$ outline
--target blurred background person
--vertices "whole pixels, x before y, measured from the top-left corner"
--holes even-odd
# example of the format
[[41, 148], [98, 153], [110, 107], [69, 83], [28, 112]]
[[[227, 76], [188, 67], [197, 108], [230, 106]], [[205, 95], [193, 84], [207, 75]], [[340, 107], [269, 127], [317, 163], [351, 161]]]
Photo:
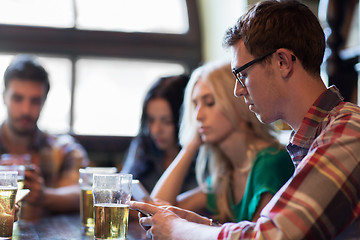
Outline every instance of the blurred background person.
[[[149, 89], [144, 99], [139, 132], [137, 136], [132, 140], [121, 172], [133, 174], [133, 179], [138, 179], [144, 186], [148, 192], [151, 192], [156, 183], [166, 169], [178, 154], [181, 148], [178, 138], [179, 126], [179, 120], [181, 113], [181, 108], [183, 100], [184, 90], [188, 82], [189, 77], [185, 75], [176, 75], [159, 78]], [[196, 184], [194, 163], [184, 177], [184, 184], [180, 190], [185, 191], [193, 188]]]
[[[292, 175], [294, 171], [294, 166], [289, 155], [273, 134], [274, 130], [271, 126], [260, 123], [256, 117], [248, 108], [243, 99], [237, 99], [233, 93], [234, 79], [229, 62], [213, 62], [200, 67], [193, 72], [186, 89], [184, 100], [184, 113], [181, 124], [180, 138], [183, 149], [158, 182], [151, 195], [152, 198], [166, 201], [173, 205], [200, 213], [209, 215], [221, 222], [229, 221], [256, 220], [259, 216], [261, 210], [278, 190]], [[180, 189], [196, 155], [196, 175], [199, 186], [181, 195]]]
[[[47, 71], [43, 68], [34, 56], [28, 55], [17, 55], [4, 72], [4, 80], [5, 88], [3, 94], [3, 98], [7, 111], [7, 117], [0, 127], [0, 154], [8, 153], [13, 154], [26, 154], [30, 156], [31, 169], [25, 170], [25, 175], [24, 188], [30, 189], [30, 193], [23, 201], [21, 212], [21, 219], [30, 220], [34, 220], [38, 219], [43, 215], [49, 213], [67, 212], [79, 210], [78, 168], [85, 167], [88, 163], [87, 154], [81, 145], [76, 142], [71, 136], [67, 135], [57, 136], [48, 134], [40, 130], [37, 125], [40, 114], [50, 88], [49, 80]], [[3, 159], [1, 164], [29, 164], [24, 162], [9, 159], [5, 163]]]

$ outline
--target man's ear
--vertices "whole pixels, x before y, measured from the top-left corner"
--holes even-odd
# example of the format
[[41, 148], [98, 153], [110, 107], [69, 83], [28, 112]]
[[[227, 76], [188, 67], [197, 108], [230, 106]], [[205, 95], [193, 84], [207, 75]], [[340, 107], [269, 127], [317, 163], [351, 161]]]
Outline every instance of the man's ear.
[[291, 74], [293, 70], [294, 62], [296, 61], [296, 57], [288, 50], [283, 48], [281, 48], [277, 50], [275, 54], [276, 54], [279, 66], [279, 69], [283, 78], [288, 78]]

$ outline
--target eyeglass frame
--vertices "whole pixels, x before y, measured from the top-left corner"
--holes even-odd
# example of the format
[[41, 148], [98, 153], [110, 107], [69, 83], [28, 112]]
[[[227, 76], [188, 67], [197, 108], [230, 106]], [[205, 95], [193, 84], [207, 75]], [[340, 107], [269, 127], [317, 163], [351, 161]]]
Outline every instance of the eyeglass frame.
[[[241, 79], [242, 76], [238, 77], [238, 74], [242, 72], [242, 71], [256, 63], [257, 63], [263, 60], [267, 57], [271, 55], [277, 51], [277, 49], [267, 53], [266, 54], [254, 59], [251, 61], [245, 64], [244, 65], [237, 68], [233, 68], [232, 71], [236, 79], [240, 84], [243, 87], [241, 88], [245, 88], [245, 85]], [[295, 61], [296, 59], [297, 58], [293, 55], [291, 55], [292, 59], [292, 61]]]

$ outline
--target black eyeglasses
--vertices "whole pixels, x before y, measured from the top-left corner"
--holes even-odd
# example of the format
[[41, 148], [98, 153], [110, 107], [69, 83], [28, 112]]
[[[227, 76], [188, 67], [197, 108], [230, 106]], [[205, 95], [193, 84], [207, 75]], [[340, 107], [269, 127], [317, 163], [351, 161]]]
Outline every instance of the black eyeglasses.
[[254, 64], [263, 60], [270, 55], [276, 52], [276, 50], [274, 50], [270, 52], [251, 61], [247, 63], [242, 66], [237, 68], [233, 68], [233, 70], [232, 71], [236, 79], [244, 89], [245, 87], [244, 81], [244, 76], [240, 73], [244, 70]]
[[[263, 60], [267, 57], [276, 52], [278, 50], [274, 50], [272, 51], [249, 62], [240, 67], [236, 68], [232, 68], [234, 69], [232, 71], [236, 79], [240, 84], [243, 87], [241, 88], [245, 88], [245, 84], [244, 83], [245, 77], [240, 73], [244, 70], [254, 64], [259, 62]], [[295, 61], [296, 59], [297, 58], [293, 55], [291, 55], [292, 59], [292, 61]]]

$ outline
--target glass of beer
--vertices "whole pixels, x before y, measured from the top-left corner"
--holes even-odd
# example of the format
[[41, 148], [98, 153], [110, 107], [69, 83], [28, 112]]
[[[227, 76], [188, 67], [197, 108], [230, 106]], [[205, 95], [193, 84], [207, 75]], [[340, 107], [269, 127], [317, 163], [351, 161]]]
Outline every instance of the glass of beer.
[[18, 190], [23, 189], [24, 187], [25, 170], [25, 166], [23, 165], [0, 165], [0, 171], [17, 171], [18, 173], [17, 180]]
[[127, 235], [129, 212], [129, 203], [131, 198], [132, 176], [131, 174], [111, 174], [107, 175], [101, 174], [94, 174], [93, 179], [94, 214], [95, 220], [95, 239], [115, 239], [126, 240]]
[[80, 215], [81, 223], [83, 227], [85, 235], [93, 236], [94, 232], [94, 226], [95, 226], [94, 222], [93, 209], [93, 196], [92, 192], [93, 180], [93, 173], [113, 174], [117, 172], [117, 167], [88, 167], [84, 169], [79, 169], [79, 173], [80, 175], [79, 180], [80, 192], [81, 190], [80, 199]]
[[17, 190], [17, 175], [18, 175], [17, 171], [0, 171], [0, 239], [10, 239], [12, 238], [15, 209], [15, 201]]
[[[32, 165], [32, 161], [31, 154], [27, 153], [23, 154], [14, 154], [6, 153], [1, 155], [1, 164], [10, 166], [18, 171], [18, 188], [19, 190], [24, 188], [24, 184], [25, 174], [26, 171], [34, 171], [34, 166]], [[41, 211], [39, 208], [32, 205], [25, 201], [21, 201], [18, 205], [20, 206], [20, 210], [18, 212], [19, 221], [16, 223], [21, 224], [25, 224], [28, 222], [36, 221], [40, 219]]]
[[[0, 165], [0, 171], [16, 171], [18, 172], [17, 179], [17, 184], [18, 190], [20, 190], [24, 188], [25, 170], [25, 166], [23, 165]], [[17, 215], [20, 220], [21, 216], [22, 202], [20, 201], [18, 204], [20, 208], [17, 214]]]

